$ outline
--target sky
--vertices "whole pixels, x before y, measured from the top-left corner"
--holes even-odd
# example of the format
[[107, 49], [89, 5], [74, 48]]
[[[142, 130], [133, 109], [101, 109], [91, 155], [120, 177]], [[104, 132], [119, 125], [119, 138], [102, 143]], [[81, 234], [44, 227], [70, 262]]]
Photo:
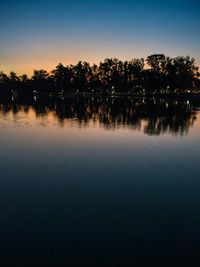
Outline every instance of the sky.
[[34, 69], [45, 69], [50, 72], [60, 61], [65, 65], [72, 64], [76, 64], [79, 60], [97, 64], [107, 58], [116, 57], [122, 60], [130, 60], [133, 58], [145, 58], [149, 55], [156, 53], [162, 53], [168, 56], [174, 57], [180, 55], [184, 56], [189, 55], [196, 59], [196, 63], [200, 66], [200, 36], [199, 32], [200, 18], [200, 0], [98, 0], [65, 0], [41, 0], [21, 0], [17, 1], [11, 0], [1, 2], [0, 15], [0, 70], [8, 74], [11, 70], [21, 74], [26, 73], [30, 76]]

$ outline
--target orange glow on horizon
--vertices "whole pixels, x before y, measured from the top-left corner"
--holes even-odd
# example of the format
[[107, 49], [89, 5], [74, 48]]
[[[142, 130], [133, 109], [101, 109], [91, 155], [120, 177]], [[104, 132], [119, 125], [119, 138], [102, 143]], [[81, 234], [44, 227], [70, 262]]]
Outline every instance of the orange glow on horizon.
[[[9, 64], [5, 66], [3, 65], [1, 65], [0, 71], [2, 71], [6, 74], [9, 75], [10, 72], [13, 71], [19, 75], [27, 74], [29, 78], [33, 75], [34, 70], [38, 70], [43, 69], [47, 71], [47, 72], [51, 72], [59, 63], [62, 63], [64, 66], [69, 65], [74, 65], [78, 63], [78, 61], [85, 61], [89, 63], [91, 64], [89, 65], [97, 64], [97, 65], [101, 62], [102, 62], [107, 58], [103, 58], [101, 59], [97, 58], [92, 61], [93, 60], [81, 59], [77, 60], [73, 59], [68, 61], [67, 59], [67, 62], [63, 60], [51, 61], [52, 60], [48, 61], [37, 63], [39, 64], [28, 62], [30, 63], [23, 63], [19, 62], [18, 64]], [[200, 67], [200, 63], [197, 63], [196, 61], [196, 65]], [[124, 60], [132, 60], [130, 59], [123, 59], [119, 58], [119, 59]], [[145, 65], [145, 68], [147, 68], [147, 65]]]
[[199, 55], [190, 55], [190, 53], [185, 53], [182, 51], [175, 51], [174, 53], [170, 53], [164, 50], [158, 51], [159, 50], [145, 49], [144, 44], [139, 48], [134, 47], [131, 43], [126, 45], [122, 43], [121, 48], [117, 48], [113, 43], [108, 42], [104, 43], [100, 40], [98, 44], [88, 44], [81, 48], [78, 42], [72, 43], [67, 45], [61, 44], [51, 41], [47, 42], [46, 40], [44, 41], [33, 43], [27, 43], [24, 50], [19, 47], [13, 48], [12, 46], [8, 48], [8, 52], [3, 54], [2, 55], [0, 51], [0, 55], [1, 61], [0, 70], [7, 74], [8, 74], [12, 71], [16, 72], [18, 76], [19, 75], [26, 74], [30, 77], [33, 75], [33, 71], [36, 70], [43, 69], [49, 72], [53, 70], [60, 63], [66, 66], [71, 64], [74, 65], [78, 63], [78, 61], [85, 61], [91, 64], [98, 64], [103, 61], [107, 58], [117, 58], [123, 61], [129, 61], [135, 58], [145, 58], [150, 55], [156, 53], [162, 53], [166, 55], [166, 56], [175, 57], [180, 55], [185, 56], [189, 55], [195, 58], [196, 65], [200, 67], [200, 59]]

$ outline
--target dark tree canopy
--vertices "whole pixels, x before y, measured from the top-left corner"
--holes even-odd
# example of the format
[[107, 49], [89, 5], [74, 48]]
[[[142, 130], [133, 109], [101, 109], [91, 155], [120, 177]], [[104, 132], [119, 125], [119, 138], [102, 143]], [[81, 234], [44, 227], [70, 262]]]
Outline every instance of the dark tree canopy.
[[152, 54], [145, 59], [133, 59], [129, 61], [122, 61], [116, 58], [107, 58], [98, 65], [90, 65], [89, 63], [80, 61], [75, 65], [70, 65], [64, 66], [61, 62], [49, 73], [45, 70], [34, 70], [33, 76], [30, 78], [25, 74], [18, 77], [16, 73], [12, 72], [8, 75], [1, 71], [0, 74], [0, 94], [27, 94], [40, 93], [57, 94], [100, 93], [113, 94], [117, 93], [128, 94], [153, 94], [184, 93], [190, 91], [195, 92], [199, 91], [200, 86], [198, 69], [193, 58], [180, 56], [173, 58], [168, 57], [162, 54]]

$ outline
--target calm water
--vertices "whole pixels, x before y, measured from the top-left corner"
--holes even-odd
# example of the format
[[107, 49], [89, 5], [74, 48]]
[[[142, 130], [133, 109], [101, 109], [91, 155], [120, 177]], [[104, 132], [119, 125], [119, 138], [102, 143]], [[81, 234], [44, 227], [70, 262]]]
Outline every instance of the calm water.
[[129, 266], [200, 266], [199, 254], [200, 244], [200, 114], [198, 101], [182, 100], [110, 99], [89, 99], [52, 100], [47, 102], [35, 99], [29, 102], [8, 100], [0, 103], [0, 266]]

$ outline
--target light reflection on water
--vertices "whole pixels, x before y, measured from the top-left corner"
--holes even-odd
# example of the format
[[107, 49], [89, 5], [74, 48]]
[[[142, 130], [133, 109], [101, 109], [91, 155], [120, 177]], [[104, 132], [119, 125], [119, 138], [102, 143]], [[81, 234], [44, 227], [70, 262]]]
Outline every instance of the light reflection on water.
[[138, 266], [170, 266], [186, 262], [192, 262], [198, 258], [200, 235], [199, 223], [200, 187], [199, 171], [200, 149], [200, 115], [197, 103], [178, 101], [169, 100], [167, 107], [165, 102], [123, 101], [119, 99], [109, 103], [102, 100], [78, 99], [69, 99], [64, 102], [54, 101], [47, 103], [26, 104], [9, 102], [0, 103], [0, 163], [1, 167], [0, 190], [0, 208], [1, 212], [0, 223], [0, 262], [2, 266], [33, 266], [39, 264], [43, 266], [80, 266], [85, 263], [90, 263], [94, 266], [102, 266], [106, 262], [107, 266], [122, 266], [134, 263]]
[[154, 98], [146, 100], [142, 99], [129, 99], [119, 98], [113, 99], [85, 98], [68, 98], [64, 100], [53, 99], [45, 101], [44, 99], [37, 102], [29, 101], [28, 104], [24, 104], [23, 101], [19, 102], [7, 101], [0, 104], [1, 116], [3, 115], [3, 119], [1, 123], [1, 127], [6, 126], [5, 121], [13, 121], [14, 125], [17, 126], [29, 125], [33, 121], [39, 122], [41, 126], [49, 126], [49, 124], [58, 124], [62, 127], [69, 123], [71, 126], [88, 127], [103, 127], [106, 129], [111, 129], [128, 128], [140, 130], [150, 135], [159, 135], [164, 133], [179, 134], [187, 133], [189, 129], [194, 123], [198, 109], [199, 101], [190, 100], [156, 99]]

